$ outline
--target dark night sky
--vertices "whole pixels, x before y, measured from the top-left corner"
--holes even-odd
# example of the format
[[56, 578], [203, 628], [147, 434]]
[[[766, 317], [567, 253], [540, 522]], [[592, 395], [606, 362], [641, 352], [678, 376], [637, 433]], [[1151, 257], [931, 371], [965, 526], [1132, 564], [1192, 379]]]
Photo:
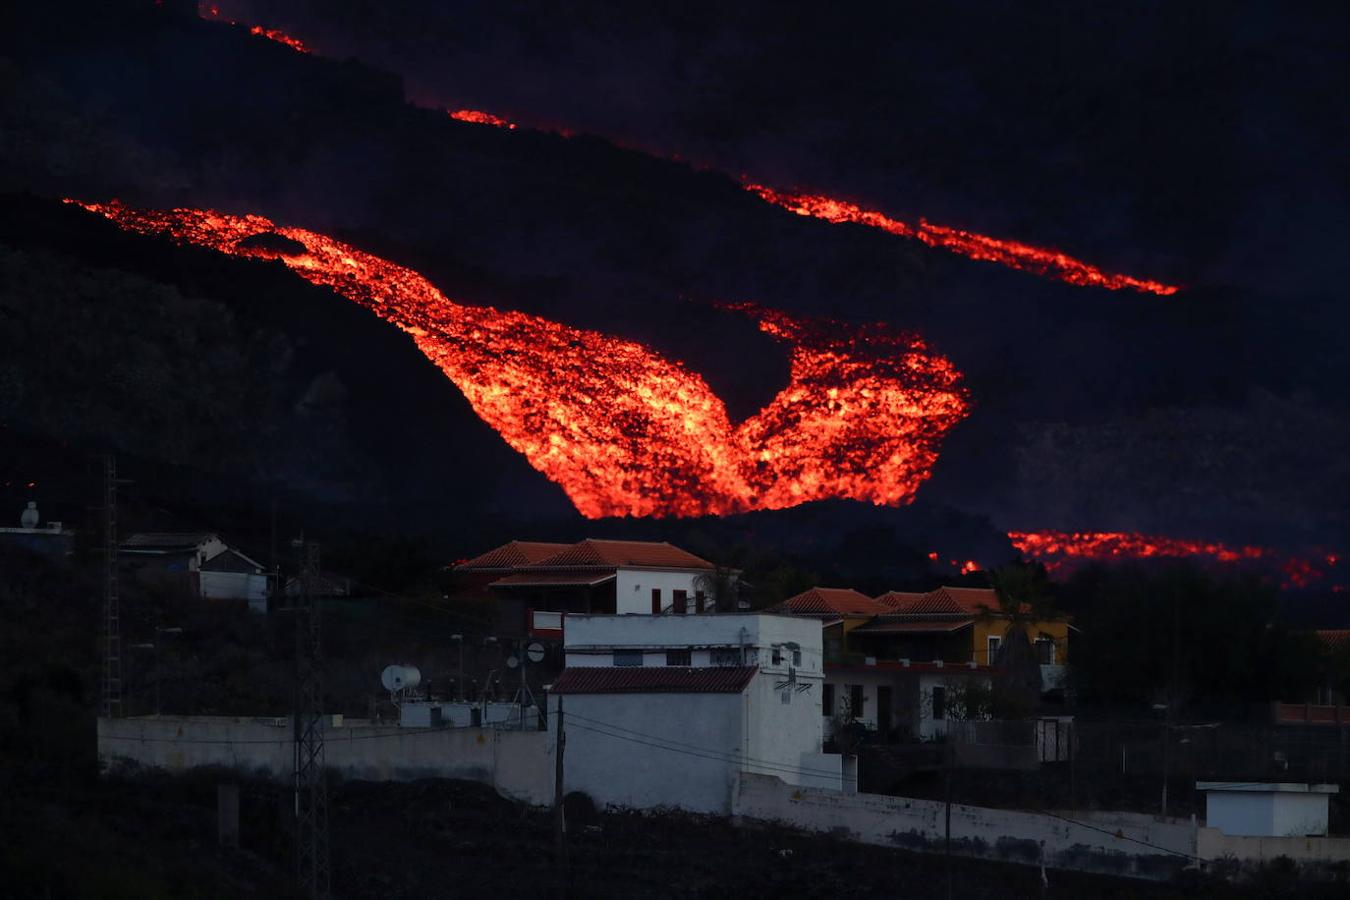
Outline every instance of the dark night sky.
[[[230, 206], [367, 238], [467, 300], [515, 307], [648, 341], [699, 370], [742, 416], [782, 384], [782, 348], [726, 320], [691, 317], [684, 298], [753, 300], [792, 311], [889, 322], [919, 331], [965, 371], [977, 410], [953, 434], [922, 499], [991, 518], [997, 528], [1133, 529], [1243, 541], [1350, 547], [1350, 434], [1344, 393], [1348, 209], [1345, 16], [1259, 4], [885, 4], [876, 9], [774, 4], [681, 4], [662, 13], [631, 5], [236, 2], [225, 0], [225, 16], [287, 30], [333, 61], [349, 58], [400, 77], [408, 100], [430, 108], [469, 106], [694, 162], [694, 170], [585, 140], [569, 141], [463, 126], [354, 119], [351, 106], [314, 107], [327, 77], [343, 92], [386, 89], [370, 71], [230, 41], [200, 26], [148, 35], [140, 47], [79, 34], [66, 46], [9, 45], [5, 190], [123, 196], [138, 202]], [[715, 172], [831, 193], [895, 214], [1061, 248], [1106, 268], [1180, 283], [1186, 290], [1170, 298], [1071, 287], [951, 256], [853, 226], [832, 226], [758, 208]], [[32, 111], [50, 91], [61, 114]]]

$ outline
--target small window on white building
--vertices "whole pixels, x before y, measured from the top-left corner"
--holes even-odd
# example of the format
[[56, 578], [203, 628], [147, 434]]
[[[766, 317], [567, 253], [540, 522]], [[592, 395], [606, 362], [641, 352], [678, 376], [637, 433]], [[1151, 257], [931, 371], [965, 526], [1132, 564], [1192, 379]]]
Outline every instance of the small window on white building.
[[939, 686], [932, 687], [932, 718], [936, 721], [945, 720], [946, 708], [945, 687]]
[[1042, 634], [1035, 642], [1035, 648], [1038, 661], [1040, 665], [1055, 665], [1054, 641], [1050, 636]]
[[782, 649], [778, 646], [774, 646], [772, 649], [771, 661], [773, 665], [778, 665], [782, 664]]
[[802, 650], [793, 650], [792, 655], [793, 665], [800, 667], [802, 663]]
[[666, 651], [666, 666], [689, 667], [692, 665], [692, 654], [690, 649], [671, 649]]
[[613, 651], [613, 665], [617, 667], [625, 667], [642, 666], [644, 663], [644, 655], [642, 650], [621, 650], [617, 649]]
[[715, 648], [710, 651], [710, 663], [714, 666], [738, 666], [742, 665], [741, 656], [741, 652], [739, 648]]

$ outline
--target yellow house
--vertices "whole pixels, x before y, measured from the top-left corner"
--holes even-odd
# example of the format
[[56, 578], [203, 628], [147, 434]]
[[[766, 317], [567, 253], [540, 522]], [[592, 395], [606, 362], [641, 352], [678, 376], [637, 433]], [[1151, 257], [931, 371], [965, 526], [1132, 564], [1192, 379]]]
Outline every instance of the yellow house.
[[[1061, 669], [1068, 659], [1069, 622], [1063, 618], [1029, 622], [1017, 622], [1001, 611], [995, 591], [989, 588], [941, 587], [925, 593], [889, 592], [875, 599], [887, 609], [870, 622], [850, 631], [852, 648], [880, 658], [940, 659], [950, 662], [974, 663], [985, 666], [998, 666], [999, 651], [1010, 628], [1019, 627], [1027, 634], [1042, 666]], [[1053, 680], [1058, 673], [1045, 672]]]

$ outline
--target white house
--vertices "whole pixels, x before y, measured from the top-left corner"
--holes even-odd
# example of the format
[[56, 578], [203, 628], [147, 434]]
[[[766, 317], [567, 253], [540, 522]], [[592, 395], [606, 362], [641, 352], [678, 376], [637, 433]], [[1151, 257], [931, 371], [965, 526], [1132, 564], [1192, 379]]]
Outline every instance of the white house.
[[586, 539], [569, 545], [514, 541], [459, 564], [451, 570], [452, 590], [458, 595], [491, 597], [499, 608], [498, 634], [529, 633], [542, 638], [561, 638], [563, 615], [571, 613], [602, 613], [626, 615], [681, 615], [713, 612], [717, 598], [712, 595], [717, 567], [711, 562], [665, 542]]
[[600, 804], [635, 808], [676, 807], [699, 812], [729, 814], [738, 775], [743, 772], [771, 775], [793, 784], [840, 789], [857, 782], [852, 760], [822, 752], [821, 692], [823, 681], [821, 631], [817, 622], [766, 614], [726, 614], [713, 616], [579, 615], [567, 616], [564, 640], [566, 667], [550, 688], [550, 727], [556, 729], [559, 702], [564, 712], [566, 789], [584, 791]]
[[1330, 794], [1339, 792], [1339, 786], [1334, 784], [1197, 782], [1196, 789], [1206, 794], [1206, 825], [1227, 835], [1242, 836], [1291, 837], [1324, 836], [1328, 833]]
[[261, 564], [231, 547], [199, 565], [198, 571], [201, 596], [207, 599], [242, 599], [247, 601], [252, 611], [263, 613], [267, 611], [268, 575]]
[[246, 600], [253, 611], [266, 612], [267, 576], [261, 564], [227, 545], [217, 534], [205, 532], [185, 533], [134, 533], [118, 546], [120, 565], [141, 580], [173, 585], [206, 599], [229, 599]]

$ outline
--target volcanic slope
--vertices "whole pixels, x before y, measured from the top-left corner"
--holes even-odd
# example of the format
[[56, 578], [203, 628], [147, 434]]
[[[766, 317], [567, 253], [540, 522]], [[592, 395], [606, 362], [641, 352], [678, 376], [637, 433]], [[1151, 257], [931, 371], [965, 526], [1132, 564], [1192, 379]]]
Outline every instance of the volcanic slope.
[[890, 505], [906, 504], [929, 473], [942, 437], [969, 409], [957, 369], [917, 338], [880, 325], [864, 329], [804, 321], [748, 304], [733, 308], [757, 319], [765, 332], [793, 344], [790, 383], [757, 415], [733, 429], [724, 405], [698, 375], [637, 343], [521, 313], [454, 303], [418, 273], [309, 230], [281, 227], [260, 216], [234, 216], [204, 210], [136, 211], [116, 203], [85, 205], [130, 231], [170, 234], [174, 239], [236, 255], [279, 259], [307, 281], [329, 287], [413, 335], [420, 349], [461, 389], [477, 413], [538, 470], [561, 486], [583, 516], [705, 515], [787, 507], [812, 500], [840, 497]]

